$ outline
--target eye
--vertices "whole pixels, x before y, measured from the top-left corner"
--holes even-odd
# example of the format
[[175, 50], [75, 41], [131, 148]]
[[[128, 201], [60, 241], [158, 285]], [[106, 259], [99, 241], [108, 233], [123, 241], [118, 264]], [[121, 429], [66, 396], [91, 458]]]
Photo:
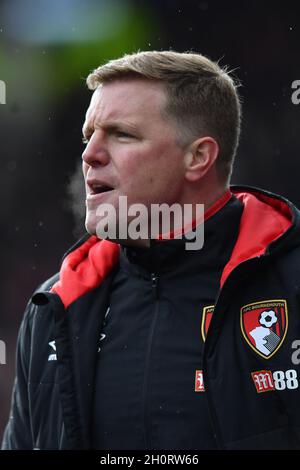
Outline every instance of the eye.
[[121, 131], [115, 131], [115, 135], [118, 137], [123, 138], [133, 138], [134, 136], [125, 132]]
[[89, 140], [85, 137], [82, 138], [82, 142], [84, 145], [88, 144]]

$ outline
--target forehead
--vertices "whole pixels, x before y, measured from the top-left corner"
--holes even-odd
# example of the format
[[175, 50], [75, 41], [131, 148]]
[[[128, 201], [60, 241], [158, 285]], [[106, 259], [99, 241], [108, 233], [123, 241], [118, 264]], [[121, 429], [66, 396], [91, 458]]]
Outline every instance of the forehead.
[[126, 80], [117, 80], [98, 87], [93, 93], [89, 107], [86, 114], [86, 121], [90, 123], [96, 121], [120, 119], [139, 121], [147, 119], [157, 119], [165, 105], [167, 100], [166, 93], [163, 87], [160, 83], [143, 79], [128, 79]]

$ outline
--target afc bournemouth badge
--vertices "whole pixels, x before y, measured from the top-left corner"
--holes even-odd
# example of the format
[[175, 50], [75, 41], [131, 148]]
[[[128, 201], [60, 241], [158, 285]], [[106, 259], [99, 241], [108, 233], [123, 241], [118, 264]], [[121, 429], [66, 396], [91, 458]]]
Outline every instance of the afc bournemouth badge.
[[205, 341], [208, 330], [212, 317], [214, 310], [214, 305], [212, 305], [203, 308], [202, 318], [201, 331], [203, 341]]
[[278, 299], [252, 303], [241, 307], [240, 316], [241, 330], [246, 341], [255, 352], [267, 360], [276, 353], [282, 344], [286, 335], [288, 324], [288, 313], [286, 300]]

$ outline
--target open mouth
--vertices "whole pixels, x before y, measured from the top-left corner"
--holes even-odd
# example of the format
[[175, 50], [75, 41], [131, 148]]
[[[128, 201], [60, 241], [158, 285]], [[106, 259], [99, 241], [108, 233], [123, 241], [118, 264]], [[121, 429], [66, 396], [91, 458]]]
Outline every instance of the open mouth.
[[93, 195], [104, 193], [109, 191], [113, 190], [113, 188], [109, 186], [96, 184], [92, 184], [94, 185], [90, 185], [91, 190], [90, 194]]

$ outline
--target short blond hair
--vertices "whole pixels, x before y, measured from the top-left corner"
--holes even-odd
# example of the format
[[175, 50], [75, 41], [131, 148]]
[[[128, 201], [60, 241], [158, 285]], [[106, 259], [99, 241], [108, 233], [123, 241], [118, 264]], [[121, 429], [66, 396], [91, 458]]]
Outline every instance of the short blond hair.
[[180, 138], [180, 144], [185, 145], [202, 136], [209, 135], [217, 140], [220, 150], [216, 164], [222, 181], [227, 182], [230, 178], [234, 159], [239, 142], [241, 122], [241, 101], [237, 90], [238, 82], [230, 76], [227, 67], [222, 67], [201, 54], [188, 52], [182, 53], [171, 51], [143, 51], [131, 54], [126, 54], [122, 58], [111, 60], [95, 69], [87, 78], [87, 84], [90, 90], [95, 90], [98, 86], [114, 80], [136, 77], [162, 82], [167, 92], [167, 104], [165, 110], [167, 117], [172, 119], [177, 124]]

